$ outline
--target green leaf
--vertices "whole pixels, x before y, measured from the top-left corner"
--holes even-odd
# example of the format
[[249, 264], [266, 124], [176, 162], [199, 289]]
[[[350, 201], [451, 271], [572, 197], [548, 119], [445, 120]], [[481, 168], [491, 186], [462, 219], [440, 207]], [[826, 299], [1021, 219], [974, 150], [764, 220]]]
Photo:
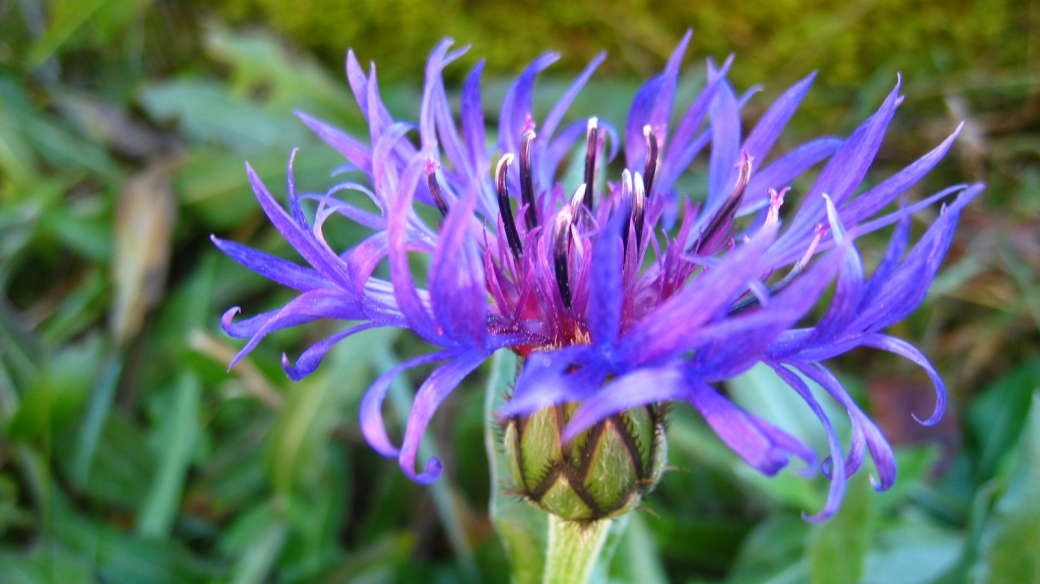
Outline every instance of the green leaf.
[[72, 479], [75, 484], [81, 487], [85, 484], [91, 468], [98, 443], [112, 407], [123, 365], [123, 358], [119, 355], [111, 355], [106, 362], [102, 375], [92, 391], [85, 415], [81, 423], [77, 442], [75, 448], [75, 455], [72, 469]]
[[875, 538], [868, 556], [864, 584], [931, 584], [956, 566], [964, 551], [964, 537], [955, 531], [926, 524], [915, 525], [905, 521], [900, 526], [880, 532]]
[[[907, 499], [915, 490], [919, 488], [941, 454], [940, 449], [937, 444], [930, 444], [926, 446], [914, 447], [901, 447], [895, 450], [898, 473], [898, 479], [887, 491], [876, 493], [875, 498], [875, 514], [881, 516], [895, 509]], [[871, 469], [864, 468], [861, 472], [865, 472]]]
[[168, 536], [178, 510], [190, 459], [198, 432], [199, 407], [201, 386], [193, 372], [187, 370], [181, 377], [176, 387], [172, 407], [160, 430], [163, 438], [159, 468], [138, 518], [137, 533], [146, 537], [163, 538]]
[[759, 583], [799, 562], [803, 554], [805, 540], [811, 526], [798, 516], [785, 512], [774, 514], [757, 524], [744, 540], [731, 572], [728, 582], [735, 583]]
[[1032, 398], [1025, 429], [1019, 443], [1017, 456], [1006, 478], [1006, 487], [996, 503], [991, 515], [984, 525], [979, 545], [979, 558], [973, 570], [975, 581], [981, 584], [1040, 584], [1040, 474], [1040, 391], [1035, 391]]
[[37, 67], [52, 56], [56, 50], [87, 22], [89, 18], [109, 0], [57, 0], [49, 4], [49, 23], [44, 35], [39, 38], [28, 56], [27, 61], [31, 67]]
[[92, 521], [80, 516], [62, 499], [56, 496], [52, 504], [54, 516], [50, 523], [52, 535], [70, 549], [80, 555], [91, 559], [93, 572], [106, 584], [193, 584], [209, 581], [223, 571], [211, 563], [200, 561], [179, 544], [130, 536], [101, 522]]
[[93, 336], [83, 342], [66, 347], [52, 358], [41, 376], [23, 397], [19, 408], [11, 421], [9, 431], [14, 438], [29, 439], [47, 437], [53, 432], [60, 429], [74, 418], [86, 400], [101, 363], [102, 348], [100, 338]]
[[866, 473], [861, 472], [850, 478], [840, 510], [829, 521], [813, 526], [808, 536], [805, 556], [811, 583], [816, 584], [858, 584], [864, 571], [868, 545], [871, 532], [873, 492]]
[[689, 457], [695, 462], [722, 473], [734, 480], [751, 488], [770, 500], [799, 511], [820, 508], [824, 499], [813, 483], [787, 469], [772, 477], [766, 477], [748, 465], [729, 448], [702, 419], [696, 419], [691, 415], [685, 415], [681, 408], [675, 408], [669, 418], [668, 436], [671, 448]]
[[243, 153], [274, 144], [300, 144], [309, 138], [302, 123], [288, 115], [273, 115], [254, 104], [231, 95], [223, 85], [212, 81], [182, 79], [162, 82], [147, 86], [141, 94], [141, 103], [148, 113], [159, 122], [177, 121], [182, 132], [190, 139], [200, 142], [223, 145]]
[[1032, 393], [1040, 383], [1040, 359], [1021, 366], [1009, 374], [993, 383], [977, 398], [973, 401], [966, 415], [968, 427], [978, 442], [978, 460], [974, 477], [976, 485], [992, 478], [1006, 453], [1018, 439], [1026, 420]]
[[493, 524], [512, 560], [514, 584], [540, 584], [545, 563], [545, 553], [549, 523], [547, 513], [537, 510], [511, 493], [510, 474], [493, 413], [504, 403], [506, 393], [512, 385], [519, 368], [518, 357], [510, 351], [498, 350], [491, 360], [491, 372], [485, 394], [485, 418], [487, 422], [485, 434], [485, 444], [491, 468], [492, 492], [489, 505], [489, 513]]
[[[217, 147], [201, 147], [192, 151], [186, 162], [174, 175], [174, 186], [181, 203], [200, 216], [211, 229], [230, 229], [241, 225], [244, 217], [259, 213], [259, 206], [248, 181], [242, 154], [228, 152]], [[323, 191], [330, 186], [329, 171], [343, 163], [343, 157], [331, 148], [312, 146], [302, 143], [288, 144], [279, 142], [250, 152], [245, 158], [276, 197], [284, 200], [288, 161], [292, 146], [302, 146], [293, 165], [299, 192]], [[336, 223], [336, 229], [360, 234], [363, 230], [351, 222]]]
[[653, 533], [649, 529], [641, 513], [637, 511], [628, 515], [628, 525], [618, 545], [611, 562], [610, 577], [611, 584], [668, 584], [661, 554]]
[[348, 121], [360, 131], [365, 131], [365, 122], [353, 97], [339, 77], [334, 77], [306, 55], [291, 51], [272, 35], [255, 32], [232, 32], [218, 26], [211, 26], [205, 37], [205, 48], [211, 57], [231, 67], [231, 87], [236, 94], [244, 97], [255, 93], [258, 88], [263, 90], [266, 110], [287, 114], [296, 108], [320, 117], [330, 113], [337, 119], [329, 121]]
[[[82, 493], [94, 503], [106, 505], [128, 512], [135, 512], [140, 509], [155, 475], [157, 460], [147, 441], [147, 437], [135, 420], [120, 412], [111, 412], [104, 424], [86, 480], [82, 485]], [[74, 469], [76, 452], [61, 448], [56, 454], [71, 459], [66, 461], [66, 468]], [[69, 443], [79, 438], [71, 428], [68, 437]]]
[[288, 530], [285, 524], [280, 523], [269, 526], [266, 530], [258, 532], [232, 570], [231, 584], [261, 584], [267, 581], [269, 575], [272, 570], [285, 543]]
[[88, 584], [96, 582], [88, 563], [56, 545], [46, 545], [37, 548], [29, 554], [0, 553], [0, 582], [7, 584]]

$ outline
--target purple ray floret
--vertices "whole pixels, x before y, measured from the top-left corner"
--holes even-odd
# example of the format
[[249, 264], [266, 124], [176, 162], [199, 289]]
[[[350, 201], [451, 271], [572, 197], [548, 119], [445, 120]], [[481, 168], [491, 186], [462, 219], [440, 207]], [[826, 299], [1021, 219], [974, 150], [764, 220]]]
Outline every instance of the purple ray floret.
[[[739, 113], [744, 100], [725, 79], [733, 58], [717, 68], [709, 60], [704, 88], [673, 125], [670, 119], [687, 33], [662, 72], [637, 91], [623, 133], [598, 118], [563, 124], [569, 106], [605, 56], [597, 55], [540, 123], [531, 112], [535, 77], [558, 58], [553, 52], [540, 56], [511, 84], [500, 110], [496, 144], [488, 145], [481, 92], [482, 61], [473, 68], [462, 89], [459, 119], [451, 111], [441, 73], [466, 50], [450, 51], [452, 40], [441, 41], [429, 58], [418, 120], [394, 120], [381, 101], [374, 65], [367, 74], [350, 51], [346, 71], [359, 106], [369, 123], [369, 136], [352, 136], [302, 112], [299, 118], [348, 160], [345, 168], [364, 175], [364, 180], [341, 183], [323, 195], [297, 195], [290, 162], [287, 211], [247, 165], [250, 181], [266, 217], [306, 263], [294, 263], [215, 236], [213, 242], [236, 262], [300, 294], [282, 308], [235, 322], [238, 308], [231, 308], [220, 322], [229, 335], [248, 340], [232, 365], [251, 351], [267, 333], [321, 319], [350, 321], [352, 326], [306, 349], [294, 363], [283, 357], [285, 371], [294, 381], [311, 374], [334, 344], [355, 332], [383, 326], [409, 329], [434, 348], [379, 377], [361, 401], [361, 428], [372, 447], [385, 456], [398, 458], [404, 473], [421, 484], [437, 479], [442, 465], [434, 458], [417, 471], [417, 448], [432, 416], [450, 392], [496, 350], [509, 349], [526, 359], [514, 392], [499, 414], [512, 417], [564, 402], [578, 403], [565, 439], [632, 407], [682, 400], [692, 405], [724, 442], [757, 471], [773, 476], [794, 457], [825, 471], [832, 484], [824, 509], [806, 519], [823, 520], [836, 513], [848, 478], [870, 456], [877, 471], [874, 487], [887, 490], [896, 478], [895, 459], [888, 441], [823, 362], [860, 346], [899, 354], [924, 368], [938, 393], [935, 408], [918, 420], [933, 425], [942, 417], [947, 396], [940, 376], [918, 348], [883, 331], [919, 306], [950, 244], [961, 210], [983, 189], [982, 185], [959, 185], [885, 212], [944, 157], [960, 129], [912, 165], [867, 190], [859, 189], [901, 101], [898, 81], [879, 109], [847, 138], [822, 137], [765, 161], [814, 80], [812, 74], [785, 91], [746, 134]], [[829, 438], [825, 460], [783, 430], [733, 404], [717, 385], [761, 362], [772, 369], [817, 415]], [[381, 406], [393, 378], [410, 368], [439, 363], [419, 389], [399, 447], [384, 425]], [[707, 198], [696, 206], [674, 189], [675, 181], [704, 149], [708, 150]], [[853, 241], [861, 235], [894, 224], [894, 235], [882, 261], [868, 276]], [[333, 250], [322, 233], [326, 219], [341, 214], [370, 233], [359, 245]], [[851, 441], [844, 446], [807, 381], [817, 384], [849, 413]], [[819, 175], [795, 211], [779, 219], [789, 183], [822, 163]], [[909, 242], [911, 214], [946, 198], [938, 217], [915, 244]], [[585, 183], [570, 192], [560, 184], [564, 164], [578, 164]], [[821, 318], [809, 323], [807, 316], [830, 286], [835, 291]], [[378, 211], [367, 211], [340, 196], [347, 190], [367, 195]], [[428, 255], [428, 273], [417, 279], [408, 256]], [[624, 158], [620, 173], [609, 166], [621, 150]]]

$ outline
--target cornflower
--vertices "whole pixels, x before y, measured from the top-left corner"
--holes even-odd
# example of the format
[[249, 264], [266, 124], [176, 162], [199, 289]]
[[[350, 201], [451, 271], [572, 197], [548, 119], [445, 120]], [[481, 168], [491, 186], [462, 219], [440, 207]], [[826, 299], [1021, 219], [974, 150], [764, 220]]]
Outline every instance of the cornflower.
[[[937, 404], [921, 424], [934, 424], [942, 417], [947, 399], [942, 380], [925, 356], [910, 343], [881, 332], [920, 305], [950, 243], [960, 212], [984, 186], [956, 185], [885, 215], [881, 212], [933, 168], [949, 150], [961, 127], [930, 152], [879, 184], [856, 194], [901, 100], [898, 82], [875, 113], [846, 138], [816, 138], [762, 166], [813, 81], [813, 74], [786, 90], [745, 136], [739, 110], [749, 95], [738, 96], [725, 78], [733, 58], [716, 68], [709, 60], [705, 86], [675, 125], [670, 120], [681, 61], [690, 38], [689, 31], [659, 74], [637, 91], [624, 130], [624, 169], [611, 180], [602, 179], [620, 148], [619, 131], [596, 117], [562, 125], [567, 109], [606, 55], [595, 57], [538, 124], [531, 110], [535, 77], [559, 57], [554, 52], [540, 55], [513, 81], [500, 110], [496, 149], [488, 146], [480, 84], [484, 61], [472, 68], [461, 91], [460, 124], [452, 116], [441, 71], [467, 49], [450, 52], [452, 40], [441, 41], [428, 60], [418, 124], [393, 119], [381, 100], [374, 64], [366, 75], [351, 50], [347, 58], [347, 76], [371, 135], [356, 138], [302, 112], [299, 118], [367, 178], [367, 184], [343, 181], [322, 195], [297, 195], [290, 157], [287, 212], [247, 164], [248, 177], [267, 218], [308, 264], [303, 266], [215, 236], [213, 242], [236, 262], [301, 293], [283, 307], [236, 322], [237, 306], [224, 313], [221, 326], [233, 337], [249, 339], [231, 365], [249, 353], [270, 332], [324, 318], [352, 321], [352, 326], [307, 348], [294, 363], [283, 355], [284, 369], [296, 381], [313, 372], [334, 343], [373, 326], [408, 329], [437, 349], [401, 363], [375, 380], [360, 405], [360, 422], [366, 440], [381, 455], [397, 458], [405, 475], [422, 484], [438, 479], [443, 465], [434, 457], [417, 471], [417, 448], [435, 410], [460, 382], [497, 350], [508, 348], [525, 359], [509, 400], [499, 411], [517, 490], [532, 502], [566, 519], [599, 519], [628, 511], [657, 482], [664, 459], [663, 407], [673, 401], [689, 402], [727, 445], [756, 470], [772, 476], [796, 457], [830, 477], [829, 495], [823, 509], [805, 519], [816, 522], [835, 514], [848, 479], [870, 454], [877, 472], [875, 489], [888, 489], [897, 477], [893, 451], [885, 437], [823, 362], [859, 346], [900, 354], [923, 368], [935, 386]], [[809, 405], [826, 432], [830, 449], [822, 464], [813, 450], [786, 432], [737, 406], [714, 386], [760, 363], [769, 366]], [[411, 368], [441, 362], [418, 388], [400, 447], [389, 437], [380, 410], [392, 379]], [[710, 143], [707, 198], [697, 205], [673, 190], [676, 180]], [[360, 244], [345, 250], [332, 249], [323, 235], [324, 222], [337, 213], [372, 231]], [[896, 225], [886, 255], [867, 278], [854, 238], [892, 224]], [[816, 382], [848, 412], [852, 433], [847, 451], [805, 378]], [[796, 212], [780, 220], [788, 184], [826, 160]], [[912, 213], [951, 198], [914, 246], [908, 244]], [[597, 452], [608, 438], [630, 476], [597, 475]], [[566, 192], [558, 179], [571, 153], [574, 164], [582, 164], [583, 183]], [[427, 288], [416, 286], [408, 253], [428, 255]], [[832, 282], [834, 296], [816, 324], [803, 323]], [[372, 213], [336, 195], [347, 190], [361, 192], [379, 209]], [[441, 220], [435, 225], [416, 211], [425, 205], [436, 209]], [[548, 440], [527, 444], [536, 427], [547, 429]], [[389, 279], [375, 275], [382, 260], [388, 259]], [[313, 216], [303, 212], [303, 199], [317, 201]]]

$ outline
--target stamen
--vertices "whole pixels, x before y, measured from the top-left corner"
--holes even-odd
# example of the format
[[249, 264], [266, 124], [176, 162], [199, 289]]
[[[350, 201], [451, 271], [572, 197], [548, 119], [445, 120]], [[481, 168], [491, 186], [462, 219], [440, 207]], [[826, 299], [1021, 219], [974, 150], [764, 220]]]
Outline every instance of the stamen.
[[774, 189], [770, 188], [768, 191], [770, 201], [764, 226], [770, 226], [776, 224], [779, 220], [779, 210], [783, 204], [785, 195], [790, 189], [790, 187], [784, 187], [778, 192]]
[[522, 256], [523, 246], [516, 227], [507, 186], [506, 173], [507, 168], [514, 158], [513, 154], [506, 154], [500, 160], [495, 171], [498, 202], [505, 232], [507, 237], [508, 243], [518, 264]]
[[828, 229], [820, 223], [815, 226], [815, 232], [814, 237], [802, 258], [797, 262], [792, 271], [800, 272], [805, 267], [815, 254], [815, 251], [821, 241], [823, 236]]
[[523, 202], [527, 207], [525, 215], [525, 220], [528, 232], [538, 226], [538, 217], [533, 182], [533, 176], [531, 154], [531, 145], [536, 135], [533, 130], [527, 130], [522, 137], [520, 152], [520, 175], [521, 197]]
[[645, 218], [645, 204], [644, 183], [643, 178], [638, 172], [634, 174], [633, 187], [632, 221], [634, 225], [635, 231], [637, 251], [641, 244]]
[[628, 214], [623, 224], [622, 234], [623, 248], [627, 251], [628, 237], [628, 225], [631, 220], [633, 183], [632, 176], [628, 169], [624, 169], [622, 173], [620, 200], [620, 205], [614, 212], [622, 212]]
[[650, 125], [646, 125], [643, 130], [647, 145], [647, 153], [643, 176], [644, 177], [643, 186], [646, 198], [650, 198], [659, 160], [659, 150], [657, 138]]
[[446, 217], [448, 210], [448, 206], [443, 193], [436, 178], [436, 168], [440, 165], [432, 159], [428, 159], [426, 163], [427, 184], [436, 205], [443, 217]]
[[587, 192], [587, 186], [583, 184], [578, 186], [571, 198], [570, 205], [570, 211], [572, 216], [572, 220], [576, 220], [580, 215], [582, 204]]
[[591, 213], [592, 209], [593, 211], [596, 167], [596, 160], [599, 148], [598, 137], [598, 119], [595, 117], [591, 117], [588, 122], [585, 167], [585, 181], [586, 189], [584, 195], [584, 203]]
[[569, 310], [572, 304], [572, 300], [568, 276], [568, 259], [570, 248], [570, 229], [572, 222], [572, 216], [569, 208], [565, 207], [557, 214], [554, 236], [554, 244], [553, 248], [555, 273], [558, 287], [565, 305]]
[[751, 170], [751, 158], [745, 149], [742, 153], [738, 178], [733, 192], [704, 229], [692, 248], [686, 252], [698, 253], [703, 249], [710, 248], [728, 233], [733, 219], [741, 204], [745, 190], [749, 181]]
[[[774, 284], [768, 287], [769, 294], [774, 295], [788, 286], [804, 269], [814, 255], [815, 251], [827, 229], [823, 224], [816, 224], [814, 237], [802, 258], [794, 265], [790, 271]], [[761, 301], [756, 294], [737, 303], [729, 310], [729, 315], [734, 315], [759, 305]], [[777, 196], [771, 200], [775, 203], [778, 198], [781, 203], [783, 194], [788, 189], [784, 189], [779, 193], [773, 193]]]

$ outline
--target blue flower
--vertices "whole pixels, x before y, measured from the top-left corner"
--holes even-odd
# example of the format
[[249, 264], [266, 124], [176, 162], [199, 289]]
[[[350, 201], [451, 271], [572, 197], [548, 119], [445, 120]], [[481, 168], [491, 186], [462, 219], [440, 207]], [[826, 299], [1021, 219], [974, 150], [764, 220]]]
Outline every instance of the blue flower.
[[[428, 61], [418, 124], [393, 119], [381, 101], [374, 65], [366, 75], [351, 51], [347, 61], [348, 79], [371, 132], [356, 138], [303, 113], [298, 117], [367, 178], [367, 184], [344, 182], [323, 195], [297, 195], [289, 165], [289, 211], [283, 208], [247, 164], [248, 175], [263, 211], [308, 265], [290, 262], [215, 236], [216, 245], [240, 264], [301, 293], [282, 308], [235, 322], [238, 307], [225, 312], [221, 325], [233, 337], [249, 339], [232, 364], [248, 354], [267, 333], [326, 317], [359, 323], [310, 347], [293, 364], [283, 356], [285, 371], [295, 380], [312, 373], [335, 342], [364, 329], [385, 326], [409, 329], [437, 349], [399, 365], [375, 381], [362, 402], [360, 417], [365, 438], [381, 455], [397, 457], [405, 474], [422, 484], [436, 479], [442, 470], [436, 458], [416, 472], [417, 447], [432, 415], [449, 393], [496, 350], [508, 348], [527, 359], [502, 416], [525, 415], [562, 402], [578, 403], [565, 439], [631, 407], [680, 400], [690, 403], [733, 450], [757, 470], [772, 476], [796, 456], [813, 468], [820, 465], [813, 451], [785, 432], [735, 405], [713, 386], [762, 362], [770, 367], [813, 409], [829, 436], [830, 452], [822, 466], [832, 482], [826, 507], [808, 520], [823, 520], [838, 510], [847, 477], [859, 469], [868, 451], [878, 471], [875, 487], [890, 488], [897, 474], [891, 445], [822, 362], [862, 345], [892, 352], [918, 363], [932, 379], [938, 396], [935, 409], [922, 423], [933, 424], [943, 415], [946, 390], [927, 357], [907, 342], [882, 333], [920, 304], [950, 243], [961, 210], [983, 187], [960, 184], [886, 214], [880, 213], [919, 180], [947, 153], [960, 128], [928, 154], [871, 189], [856, 194], [901, 100], [898, 82], [879, 109], [848, 137], [815, 139], [760, 167], [813, 81], [812, 75], [786, 90], [745, 136], [739, 110], [749, 96], [738, 96], [725, 78], [731, 60], [717, 68], [709, 62], [706, 85], [674, 127], [670, 120], [681, 61], [690, 37], [688, 32], [662, 71], [636, 93], [624, 130], [624, 170], [597, 189], [598, 179], [619, 151], [619, 132], [596, 118], [561, 125], [570, 104], [605, 56], [597, 56], [538, 124], [531, 113], [533, 81], [558, 55], [542, 54], [513, 82], [502, 104], [495, 150], [488, 147], [480, 86], [483, 62], [473, 67], [461, 92], [460, 125], [452, 115], [440, 72], [467, 49], [449, 52], [452, 40], [440, 42]], [[381, 406], [391, 381], [404, 370], [441, 362], [419, 388], [400, 447], [385, 430]], [[707, 199], [697, 206], [674, 191], [674, 182], [710, 143]], [[816, 381], [848, 411], [853, 432], [847, 453], [803, 377]], [[853, 239], [893, 223], [896, 230], [885, 257], [868, 279]], [[322, 235], [324, 221], [338, 213], [372, 231], [363, 242], [347, 250], [333, 250]], [[826, 161], [797, 211], [780, 216], [788, 183]], [[916, 244], [908, 249], [910, 215], [943, 199], [951, 199]], [[584, 151], [584, 184], [567, 193], [557, 180], [565, 157]], [[799, 326], [832, 282], [836, 290], [822, 318], [812, 326]], [[407, 254], [429, 254], [426, 289], [416, 286]], [[361, 191], [379, 208], [374, 214], [335, 196], [343, 190]], [[436, 207], [443, 219], [433, 226], [415, 211], [420, 206]], [[389, 263], [389, 280], [372, 275], [383, 258]], [[305, 214], [300, 199], [315, 200], [316, 213]]]

